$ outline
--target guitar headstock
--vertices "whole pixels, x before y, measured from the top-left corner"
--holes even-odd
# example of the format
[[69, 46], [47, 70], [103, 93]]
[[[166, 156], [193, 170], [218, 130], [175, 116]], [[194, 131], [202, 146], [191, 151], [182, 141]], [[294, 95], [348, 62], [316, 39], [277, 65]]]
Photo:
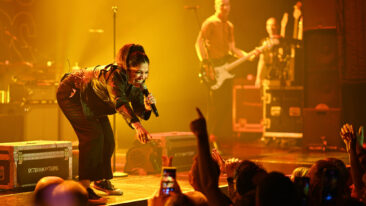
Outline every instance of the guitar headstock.
[[294, 6], [294, 10], [293, 15], [294, 19], [298, 20], [302, 14], [301, 10], [302, 4], [299, 0]]

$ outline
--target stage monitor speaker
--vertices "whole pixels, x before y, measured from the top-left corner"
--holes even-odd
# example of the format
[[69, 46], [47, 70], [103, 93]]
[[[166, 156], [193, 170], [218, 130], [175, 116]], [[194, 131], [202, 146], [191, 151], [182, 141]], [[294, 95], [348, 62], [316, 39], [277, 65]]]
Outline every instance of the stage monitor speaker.
[[304, 19], [304, 31], [318, 29], [325, 29], [336, 28], [336, 0], [320, 0], [322, 1], [314, 0], [304, 0], [303, 3], [303, 8], [302, 8]]
[[313, 108], [304, 108], [303, 112], [304, 116], [303, 115], [304, 121], [304, 126], [303, 147], [315, 146], [325, 147], [342, 147], [342, 141], [339, 135], [340, 129], [340, 118], [341, 112], [340, 108], [332, 108], [321, 110]]
[[162, 164], [161, 159], [162, 155], [169, 157], [173, 157], [172, 166], [177, 168], [178, 171], [184, 171], [189, 170], [193, 162], [193, 158], [197, 153], [197, 141], [195, 136], [190, 132], [167, 132], [163, 133], [151, 133], [152, 141], [147, 144], [135, 143], [134, 146], [129, 149], [126, 155], [126, 163], [124, 171], [128, 173], [133, 172], [135, 170], [142, 169], [146, 171], [146, 173], [156, 173], [160, 172]]
[[155, 144], [151, 142], [146, 144], [142, 144], [137, 141], [135, 141], [134, 145], [127, 151], [126, 156], [126, 163], [124, 168], [124, 172], [131, 173], [139, 173], [141, 169], [142, 171], [143, 169], [144, 173], [149, 174], [159, 173], [161, 169], [162, 161], [161, 162], [162, 151], [160, 147], [159, 147]]

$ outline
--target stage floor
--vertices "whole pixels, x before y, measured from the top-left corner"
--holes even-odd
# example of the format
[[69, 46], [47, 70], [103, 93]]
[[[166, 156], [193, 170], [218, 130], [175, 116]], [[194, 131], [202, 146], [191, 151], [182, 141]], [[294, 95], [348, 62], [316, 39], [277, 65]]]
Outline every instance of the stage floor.
[[[289, 175], [294, 168], [301, 166], [309, 167], [318, 160], [333, 157], [340, 159], [348, 165], [348, 156], [346, 152], [342, 151], [313, 151], [305, 150], [299, 147], [295, 147], [281, 148], [262, 144], [258, 142], [254, 142], [250, 143], [237, 143], [231, 146], [227, 146], [223, 145], [221, 149], [224, 154], [224, 158], [235, 157], [242, 159], [249, 159], [257, 162], [263, 166], [268, 171], [279, 171]], [[159, 187], [160, 179], [160, 174], [154, 175], [146, 175], [142, 176], [134, 175], [130, 175], [126, 177], [115, 178], [111, 181], [116, 187], [121, 189], [124, 193], [123, 196], [106, 196], [109, 199], [107, 205], [147, 205], [146, 200], [153, 196]], [[0, 201], [3, 206], [22, 206], [31, 205], [32, 197], [32, 188], [28, 188], [28, 191], [4, 191], [0, 192]], [[191, 191], [192, 189], [188, 181], [188, 172], [179, 172], [177, 175], [177, 179], [183, 192]], [[124, 152], [119, 151], [117, 155], [117, 169], [119, 169], [124, 166]], [[225, 176], [220, 176], [220, 186], [225, 190], [227, 185]], [[105, 196], [103, 192], [96, 191], [99, 195]]]
[[[95, 189], [96, 193], [108, 199], [107, 205], [147, 205], [147, 199], [151, 198], [156, 192], [159, 188], [160, 182], [160, 174], [154, 175], [147, 175], [143, 176], [131, 175], [124, 177], [114, 178], [112, 181], [116, 188], [120, 188], [124, 194], [121, 196], [108, 196], [104, 193], [96, 190]], [[13, 191], [13, 193], [0, 195], [0, 199], [1, 205], [6, 206], [26, 206], [31, 205], [32, 201], [32, 196], [33, 192], [27, 192]], [[182, 191], [185, 192], [192, 191], [193, 189], [188, 181], [188, 172], [178, 172], [177, 175], [177, 179]], [[225, 177], [220, 177], [220, 187], [225, 188], [227, 186]], [[32, 190], [32, 188], [26, 188], [23, 190]]]

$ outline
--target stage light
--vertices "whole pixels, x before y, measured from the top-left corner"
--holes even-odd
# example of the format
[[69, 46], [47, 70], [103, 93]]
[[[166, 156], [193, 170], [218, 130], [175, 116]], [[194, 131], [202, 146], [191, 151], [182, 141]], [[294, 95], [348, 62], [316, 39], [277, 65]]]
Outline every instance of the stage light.
[[46, 67], [50, 67], [54, 64], [53, 63], [52, 61], [47, 61], [46, 65], [48, 66]]

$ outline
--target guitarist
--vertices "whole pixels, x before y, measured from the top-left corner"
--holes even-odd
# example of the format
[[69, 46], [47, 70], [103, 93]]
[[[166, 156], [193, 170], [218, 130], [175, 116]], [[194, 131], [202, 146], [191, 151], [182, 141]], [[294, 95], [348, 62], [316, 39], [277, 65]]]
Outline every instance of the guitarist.
[[[269, 17], [266, 22], [266, 30], [268, 35], [269, 36], [262, 41], [264, 43], [274, 39], [278, 39], [281, 43], [281, 44], [264, 50], [260, 55], [257, 67], [257, 74], [255, 84], [256, 87], [260, 87], [263, 79], [270, 80], [285, 80], [286, 76], [286, 69], [288, 58], [289, 53], [289, 49], [287, 45], [283, 40], [282, 36], [278, 34], [278, 28], [276, 19], [273, 17]], [[285, 20], [283, 19], [288, 17], [284, 15], [282, 22]]]
[[[230, 0], [215, 0], [215, 13], [204, 21], [198, 36], [195, 46], [197, 55], [203, 66], [204, 78], [209, 81], [215, 80], [215, 74], [211, 66], [219, 66], [216, 64], [223, 64], [228, 56], [234, 56], [238, 58], [245, 56], [247, 53], [235, 47], [234, 30], [233, 24], [228, 19], [230, 11]], [[223, 138], [231, 137], [232, 127], [231, 122], [232, 104], [230, 100], [232, 99], [232, 94], [231, 81], [227, 81], [218, 89], [214, 91], [210, 90], [209, 110], [208, 115], [209, 131], [211, 134], [211, 140], [216, 136]]]
[[266, 22], [266, 29], [268, 36], [263, 42], [273, 39], [279, 39], [280, 45], [274, 47], [266, 50], [260, 55], [257, 67], [257, 75], [255, 85], [256, 87], [260, 87], [263, 79], [272, 80], [280, 80], [282, 86], [286, 82], [294, 81], [294, 72], [295, 47], [298, 47], [299, 42], [302, 38], [302, 22], [303, 22], [301, 9], [302, 5], [299, 0], [294, 6], [293, 17], [293, 31], [292, 35], [286, 34], [290, 29], [285, 30], [288, 25], [289, 16], [287, 12], [285, 12], [282, 18], [281, 22], [281, 26], [280, 35], [278, 33], [278, 28], [276, 19], [274, 17], [270, 17]]

